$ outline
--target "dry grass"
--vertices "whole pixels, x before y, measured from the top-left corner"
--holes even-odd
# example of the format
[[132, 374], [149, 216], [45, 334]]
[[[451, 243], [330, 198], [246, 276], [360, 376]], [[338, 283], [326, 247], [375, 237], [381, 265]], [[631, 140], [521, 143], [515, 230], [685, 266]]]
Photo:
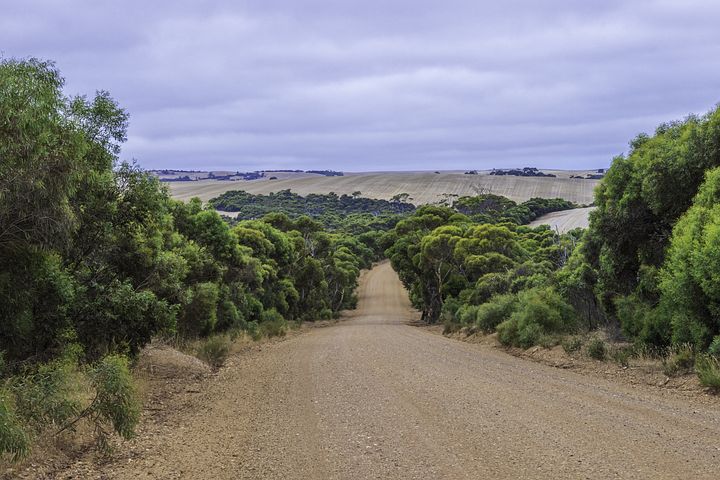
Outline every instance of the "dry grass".
[[[442, 200], [444, 194], [459, 195], [474, 195], [480, 189], [518, 201], [524, 201], [533, 197], [554, 198], [559, 197], [581, 204], [590, 204], [593, 200], [593, 192], [598, 180], [570, 179], [570, 175], [586, 173], [578, 171], [553, 171], [557, 178], [536, 177], [492, 176], [483, 171], [476, 175], [465, 175], [461, 172], [383, 172], [347, 173], [341, 177], [330, 177], [300, 173], [267, 174], [267, 178], [251, 181], [226, 181], [204, 180], [193, 182], [174, 182], [169, 184], [173, 196], [183, 201], [198, 196], [203, 202], [230, 190], [242, 190], [255, 194], [263, 194], [289, 189], [298, 194], [323, 193], [351, 194], [356, 191], [369, 198], [388, 199], [399, 193], [408, 193], [415, 204], [433, 203]], [[277, 180], [268, 180], [271, 175], [279, 176]]]

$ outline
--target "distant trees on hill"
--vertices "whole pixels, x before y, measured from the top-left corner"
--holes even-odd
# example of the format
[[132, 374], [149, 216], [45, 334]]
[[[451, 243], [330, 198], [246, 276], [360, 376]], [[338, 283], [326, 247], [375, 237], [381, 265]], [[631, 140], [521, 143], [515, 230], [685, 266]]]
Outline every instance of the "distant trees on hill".
[[529, 223], [539, 217], [548, 213], [576, 208], [575, 203], [559, 198], [553, 199], [533, 198], [520, 204], [502, 196], [490, 194], [481, 194], [474, 196], [468, 196], [457, 198], [451, 206], [459, 212], [468, 216], [476, 222], [496, 223], [506, 221], [510, 221], [521, 225]]
[[[243, 180], [248, 181], [260, 179], [266, 176], [265, 173], [308, 173], [329, 176], [344, 176], [343, 172], [328, 170], [309, 170], [305, 172], [302, 170], [270, 170], [247, 172], [238, 172], [219, 175], [209, 171], [206, 178], [221, 181], [228, 181]], [[155, 170], [150, 172], [157, 174], [162, 182], [175, 182], [196, 181], [202, 179], [197, 176], [191, 177], [187, 175], [176, 177], [172, 177], [166, 176], [175, 174], [179, 172], [183, 173], [187, 172], [192, 173], [205, 173], [200, 171], [166, 170]]]
[[490, 173], [490, 175], [504, 176], [507, 175], [514, 176], [537, 177], [556, 177], [556, 175], [543, 172], [538, 169], [534, 167], [525, 167], [521, 169], [493, 169]]
[[340, 171], [326, 170], [309, 170], [305, 172], [307, 173], [316, 174], [327, 176], [342, 176], [345, 174], [344, 173]]
[[209, 205], [218, 210], [238, 213], [237, 218], [244, 219], [260, 218], [269, 213], [280, 211], [292, 217], [306, 215], [326, 221], [331, 217], [343, 216], [353, 214], [369, 214], [377, 216], [382, 215], [407, 213], [412, 211], [416, 208], [408, 203], [398, 202], [360, 197], [360, 192], [355, 192], [351, 195], [338, 195], [334, 193], [324, 194], [310, 194], [303, 197], [287, 189], [266, 195], [255, 195], [242, 191], [230, 191], [210, 200]]

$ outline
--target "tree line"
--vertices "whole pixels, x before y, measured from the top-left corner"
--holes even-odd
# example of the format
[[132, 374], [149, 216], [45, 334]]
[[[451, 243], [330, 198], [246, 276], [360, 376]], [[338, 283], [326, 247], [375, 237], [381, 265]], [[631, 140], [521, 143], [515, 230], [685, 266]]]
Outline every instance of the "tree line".
[[[9, 59], [0, 63], [0, 320], [0, 450], [19, 457], [26, 453], [33, 437], [48, 428], [69, 429], [80, 419], [93, 422], [100, 442], [105, 444], [111, 431], [129, 438], [140, 415], [129, 370], [129, 363], [154, 336], [189, 338], [207, 337], [221, 332], [245, 331], [254, 336], [283, 334], [289, 322], [331, 318], [357, 302], [354, 292], [360, 270], [369, 266], [377, 254], [376, 237], [329, 230], [308, 216], [269, 215], [261, 219], [229, 223], [196, 200], [185, 203], [172, 200], [166, 188], [152, 175], [117, 159], [126, 135], [129, 115], [103, 90], [91, 98], [65, 96], [62, 76], [51, 62]], [[88, 404], [77, 391], [93, 390], [95, 400]]]
[[306, 215], [316, 219], [328, 226], [340, 226], [341, 220], [349, 215], [362, 214], [368, 214], [376, 217], [407, 213], [414, 211], [415, 206], [407, 202], [401, 201], [391, 201], [362, 197], [360, 190], [351, 195], [338, 195], [333, 192], [326, 194], [309, 194], [305, 196], [300, 196], [287, 189], [265, 195], [259, 195], [251, 194], [241, 190], [228, 191], [210, 200], [207, 204], [218, 210], [236, 213], [238, 219], [256, 219], [273, 212], [281, 211], [292, 217]]
[[[129, 116], [104, 90], [90, 98], [64, 95], [62, 76], [51, 62], [11, 59], [0, 62], [0, 392], [0, 453], [22, 457], [36, 436], [49, 429], [69, 431], [80, 421], [91, 423], [101, 445], [107, 444], [111, 431], [129, 439], [138, 421], [140, 409], [129, 368], [140, 350], [155, 337], [187, 339], [212, 337], [222, 332], [245, 332], [253, 337], [282, 335], [291, 322], [330, 318], [356, 304], [355, 290], [360, 270], [387, 256], [427, 322], [443, 322], [448, 330], [496, 332], [501, 343], [522, 347], [560, 344], [565, 336], [604, 327], [650, 351], [685, 348], [705, 384], [720, 386], [720, 241], [720, 109], [659, 127], [653, 136], [641, 135], [632, 141], [630, 153], [616, 158], [598, 188], [589, 229], [559, 234], [546, 227], [530, 228], [527, 223], [546, 213], [577, 207], [566, 200], [534, 198], [519, 204], [498, 195], [482, 194], [415, 208], [404, 193], [389, 201], [362, 198], [360, 193], [299, 196], [286, 190], [265, 196], [231, 191], [203, 206], [197, 198], [185, 203], [172, 200], [158, 178], [119, 160], [120, 145], [125, 141]], [[240, 213], [236, 221], [221, 217], [213, 208]], [[89, 402], [79, 391], [93, 393]]]
[[[602, 328], [617, 339], [630, 341], [633, 345], [618, 358], [642, 352], [664, 358], [666, 362], [693, 366], [705, 385], [720, 389], [720, 217], [720, 107], [703, 116], [690, 116], [684, 120], [660, 125], [653, 136], [642, 134], [631, 141], [629, 154], [616, 157], [596, 192], [589, 230], [558, 235], [544, 228], [532, 229], [520, 226], [532, 217], [504, 198], [484, 195], [459, 199], [450, 207], [424, 206], [399, 223], [384, 238], [387, 254], [410, 293], [414, 304], [429, 322], [444, 321], [449, 330], [464, 328], [474, 331], [497, 332], [501, 343], [526, 347], [536, 344], [553, 345], [561, 342], [564, 335]], [[570, 207], [560, 200], [551, 202], [550, 209]], [[603, 346], [595, 344], [598, 357], [604, 355]]]

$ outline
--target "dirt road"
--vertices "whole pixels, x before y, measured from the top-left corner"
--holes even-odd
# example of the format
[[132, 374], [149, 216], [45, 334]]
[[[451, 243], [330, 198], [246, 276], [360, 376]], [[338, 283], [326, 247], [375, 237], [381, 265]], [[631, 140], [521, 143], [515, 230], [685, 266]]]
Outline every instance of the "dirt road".
[[587, 228], [589, 225], [589, 217], [590, 213], [596, 207], [586, 207], [549, 213], [531, 222], [529, 225], [533, 227], [544, 225], [549, 225], [552, 230], [556, 230], [561, 233], [565, 233], [575, 228]]
[[345, 321], [236, 357], [197, 396], [192, 407], [178, 414], [164, 432], [142, 435], [133, 445], [133, 456], [85, 472], [73, 478], [304, 479], [349, 479], [632, 478], [717, 479], [720, 471], [720, 409], [710, 405], [648, 389], [635, 389], [518, 359], [491, 348], [457, 342], [405, 324], [414, 317], [405, 293], [388, 263], [376, 267], [362, 279], [359, 308]]

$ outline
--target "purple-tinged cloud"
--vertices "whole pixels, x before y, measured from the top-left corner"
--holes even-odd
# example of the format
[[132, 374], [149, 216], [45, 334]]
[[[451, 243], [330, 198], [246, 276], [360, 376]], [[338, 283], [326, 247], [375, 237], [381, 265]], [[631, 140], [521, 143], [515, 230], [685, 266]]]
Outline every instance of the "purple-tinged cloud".
[[54, 59], [67, 79], [67, 93], [91, 94], [97, 89], [108, 89], [131, 114], [131, 127], [122, 158], [135, 158], [146, 168], [176, 167], [250, 170], [260, 168], [328, 168], [350, 170], [489, 168], [526, 165], [561, 168], [603, 167], [627, 148], [627, 142], [639, 132], [651, 132], [658, 123], [708, 111], [720, 100], [720, 3], [710, 0], [648, 0], [595, 2], [510, 0], [504, 2], [404, 0], [387, 1], [289, 0], [139, 2], [10, 0], [3, 3], [0, 19], [0, 51], [4, 57], [36, 57]]

